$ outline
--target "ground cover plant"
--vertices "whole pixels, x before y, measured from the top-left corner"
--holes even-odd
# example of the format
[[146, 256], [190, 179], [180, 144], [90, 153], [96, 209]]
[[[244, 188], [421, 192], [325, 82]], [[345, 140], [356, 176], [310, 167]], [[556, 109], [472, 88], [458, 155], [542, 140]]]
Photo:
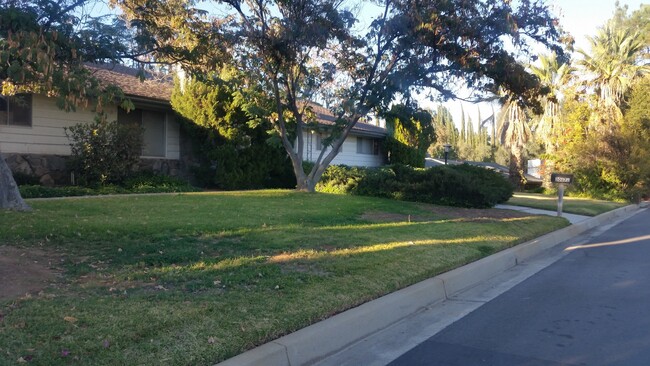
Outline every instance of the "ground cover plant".
[[83, 364], [101, 365], [157, 363], [175, 365], [212, 364], [374, 298], [566, 225], [564, 218], [533, 216], [509, 210], [464, 209], [357, 196], [303, 193], [291, 191], [230, 192], [31, 201], [32, 212], [0, 212], [0, 266], [10, 272], [11, 259], [42, 266], [53, 283], [24, 297], [9, 296], [0, 283], [0, 365], [27, 362], [34, 365]]
[[[569, 197], [565, 196], [563, 200], [563, 212], [591, 216], [595, 216], [615, 209], [626, 205], [626, 203], [575, 197]], [[557, 195], [548, 195], [529, 193], [517, 193], [506, 203], [510, 205], [522, 206], [550, 210], [554, 211], [557, 210]]]
[[157, 175], [150, 173], [142, 173], [127, 179], [119, 185], [113, 184], [100, 185], [91, 187], [81, 186], [69, 186], [49, 187], [38, 185], [20, 185], [19, 188], [20, 193], [23, 198], [40, 198], [63, 197], [86, 196], [123, 194], [162, 193], [196, 192], [202, 190], [193, 186], [186, 181], [173, 177], [162, 175]]

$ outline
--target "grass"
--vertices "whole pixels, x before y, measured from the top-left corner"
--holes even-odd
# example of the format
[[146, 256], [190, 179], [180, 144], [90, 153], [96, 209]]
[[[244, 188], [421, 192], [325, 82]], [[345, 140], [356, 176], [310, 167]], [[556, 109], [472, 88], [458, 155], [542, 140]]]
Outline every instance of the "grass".
[[[604, 213], [626, 205], [626, 203], [608, 201], [583, 198], [569, 197], [565, 196], [563, 200], [563, 212], [589, 216], [595, 216]], [[517, 193], [506, 203], [512, 205], [529, 207], [555, 211], [557, 210], [557, 196], [553, 196], [540, 194], [524, 193]]]
[[[49, 252], [62, 272], [60, 280], [37, 295], [0, 303], [0, 364], [13, 364], [21, 358], [37, 365], [91, 364], [96, 365], [135, 364], [212, 364], [372, 299], [566, 225], [562, 218], [533, 216], [499, 219], [451, 219], [433, 212], [428, 205], [363, 197], [276, 191], [205, 193], [179, 195], [88, 198], [30, 202], [35, 211], [28, 213], [0, 212], [0, 243]], [[402, 220], [368, 221], [367, 212], [389, 214]]]

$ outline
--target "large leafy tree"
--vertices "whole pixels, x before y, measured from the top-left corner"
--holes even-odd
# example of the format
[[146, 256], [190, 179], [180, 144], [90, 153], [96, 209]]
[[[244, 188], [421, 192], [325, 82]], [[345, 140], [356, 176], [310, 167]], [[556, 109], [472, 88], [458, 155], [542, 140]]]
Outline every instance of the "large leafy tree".
[[[355, 26], [358, 20], [351, 10], [358, 4], [336, 0], [263, 1], [243, 0], [221, 0], [202, 7], [216, 10], [212, 16], [196, 8], [193, 0], [112, 0], [122, 11], [144, 43], [142, 48], [151, 50], [150, 59], [165, 62], [181, 61], [186, 69], [198, 76], [214, 72], [219, 63], [233, 65], [247, 73], [247, 84], [259, 86], [272, 101], [272, 120], [274, 129], [291, 159], [299, 190], [313, 191], [317, 181], [338, 152], [344, 140], [358, 121], [373, 110], [386, 110], [396, 100], [409, 100], [412, 93], [419, 91], [438, 99], [454, 98], [459, 85], [463, 84], [480, 94], [502, 87], [525, 99], [532, 99], [538, 83], [517, 61], [511, 49], [527, 51], [532, 45], [541, 43], [561, 54], [560, 35], [555, 26], [556, 21], [542, 1], [521, 0], [515, 10], [510, 1], [464, 0], [430, 0], [422, 1], [390, 0], [361, 4], [377, 10], [365, 30]], [[302, 164], [305, 142], [302, 135], [303, 128], [314, 121], [310, 105], [304, 101], [314, 101], [326, 104], [335, 116], [335, 126], [323, 143], [332, 148], [322, 149], [311, 171], [305, 173]], [[515, 47], [507, 47], [506, 43], [513, 43]]]
[[[82, 17], [79, 9], [89, 1], [83, 0], [11, 0], [0, 3], [0, 78], [2, 85], [0, 96], [6, 97], [21, 93], [43, 93], [56, 98], [59, 107], [70, 111], [81, 105], [96, 103], [98, 110], [108, 102], [118, 101], [130, 105], [118, 88], [110, 86], [102, 86], [84, 66], [85, 62], [105, 61], [126, 56], [128, 52], [123, 32], [116, 31], [116, 24], [105, 22], [95, 18]], [[29, 208], [21, 198], [14, 180], [4, 159], [0, 154], [0, 208], [20, 209], [24, 210]]]

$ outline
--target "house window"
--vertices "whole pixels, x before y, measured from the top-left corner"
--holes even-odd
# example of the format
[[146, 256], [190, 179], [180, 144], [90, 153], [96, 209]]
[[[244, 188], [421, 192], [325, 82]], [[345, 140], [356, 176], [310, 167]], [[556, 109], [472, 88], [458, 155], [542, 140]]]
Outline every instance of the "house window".
[[20, 94], [12, 97], [4, 97], [0, 96], [0, 125], [32, 127], [32, 96], [29, 94]]
[[[321, 151], [323, 147], [323, 136], [319, 134], [317, 134], [316, 137], [316, 149], [317, 151]], [[343, 145], [342, 144], [338, 151], [338, 153], [341, 153], [343, 149], [342, 150]]]
[[121, 123], [133, 123], [138, 124], [144, 128], [142, 156], [151, 157], [166, 157], [166, 113], [162, 112], [137, 109], [127, 112], [123, 109], [119, 109], [118, 114], [118, 121]]
[[379, 155], [379, 141], [375, 139], [371, 139], [359, 137], [357, 137], [357, 154]]

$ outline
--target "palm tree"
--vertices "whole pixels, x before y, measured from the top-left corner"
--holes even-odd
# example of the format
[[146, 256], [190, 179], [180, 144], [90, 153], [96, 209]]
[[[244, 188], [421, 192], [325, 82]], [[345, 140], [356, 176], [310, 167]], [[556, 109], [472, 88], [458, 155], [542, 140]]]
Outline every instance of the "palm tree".
[[540, 62], [538, 66], [534, 65], [530, 66], [531, 72], [540, 79], [541, 84], [549, 90], [547, 94], [541, 96], [540, 101], [543, 107], [543, 113], [539, 116], [534, 129], [535, 136], [543, 142], [547, 156], [542, 174], [545, 187], [551, 188], [550, 176], [554, 168], [553, 156], [557, 150], [558, 139], [561, 120], [561, 106], [560, 102], [564, 89], [568, 84], [572, 76], [574, 69], [567, 63], [559, 65], [556, 54], [549, 55], [541, 55], [539, 59]]
[[639, 32], [634, 32], [630, 29], [620, 28], [615, 28], [612, 23], [608, 23], [604, 27], [599, 29], [598, 34], [594, 37], [588, 37], [591, 48], [591, 54], [579, 49], [583, 57], [578, 63], [586, 73], [586, 79], [582, 81], [586, 86], [594, 89], [598, 97], [599, 121], [594, 121], [597, 127], [605, 122], [611, 130], [613, 123], [621, 121], [622, 115], [620, 107], [625, 94], [630, 88], [638, 77], [650, 72], [650, 65], [639, 62], [645, 45]]
[[525, 144], [532, 139], [532, 133], [529, 124], [529, 119], [525, 108], [514, 98], [510, 98], [503, 106], [499, 120], [499, 125], [497, 133], [501, 143], [509, 149], [510, 155], [509, 173], [511, 181], [518, 187], [522, 187], [525, 182], [524, 171], [525, 171], [523, 155]]
[[563, 90], [570, 80], [574, 69], [567, 63], [559, 65], [556, 54], [543, 55], [539, 56], [540, 66], [530, 65], [531, 72], [538, 77], [542, 85], [550, 90], [549, 92], [541, 97], [541, 103], [543, 107], [543, 112], [536, 124], [535, 129], [535, 135], [541, 139], [544, 143], [547, 153], [551, 154], [557, 147], [557, 139], [558, 129], [561, 119], [561, 107], [560, 102]]

